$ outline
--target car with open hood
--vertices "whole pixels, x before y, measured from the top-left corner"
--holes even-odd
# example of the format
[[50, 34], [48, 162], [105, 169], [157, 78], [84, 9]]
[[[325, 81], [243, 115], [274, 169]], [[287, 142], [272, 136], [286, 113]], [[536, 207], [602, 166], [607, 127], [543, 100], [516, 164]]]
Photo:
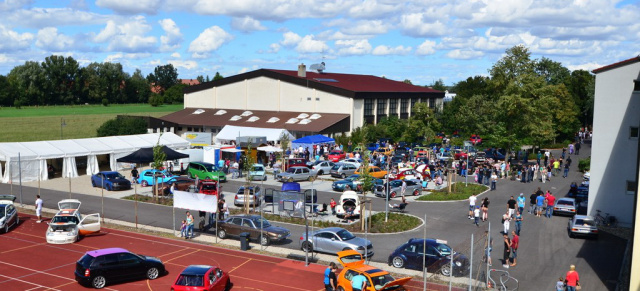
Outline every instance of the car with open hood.
[[337, 202], [336, 211], [336, 216], [341, 217], [346, 217], [350, 212], [353, 217], [360, 217], [360, 196], [354, 191], [350, 190], [348, 191], [344, 191]]
[[117, 282], [128, 281], [145, 278], [151, 280], [153, 280], [166, 273], [165, 266], [159, 258], [131, 253], [128, 250], [120, 248], [109, 248], [103, 249], [87, 251], [76, 263], [74, 275], [76, 280], [79, 284], [99, 289], [103, 288], [107, 285]]
[[356, 236], [344, 228], [336, 227], [331, 227], [309, 232], [309, 239], [304, 232], [300, 238], [300, 247], [303, 251], [314, 252], [319, 252], [331, 254], [335, 254], [344, 250], [352, 250], [363, 256], [372, 257], [374, 254], [372, 243], [368, 240]]
[[131, 189], [131, 182], [123, 176], [123, 175], [116, 171], [103, 171], [91, 176], [91, 183], [93, 187], [100, 187], [105, 189], [109, 191], [118, 190], [126, 190]]
[[265, 246], [270, 244], [273, 242], [281, 242], [290, 236], [290, 231], [285, 228], [272, 225], [269, 221], [258, 215], [234, 215], [223, 221], [218, 223], [217, 236], [222, 239], [232, 236], [236, 237], [245, 232], [249, 233], [249, 238]]
[[[405, 243], [399, 246], [388, 258], [388, 264], [397, 268], [407, 268], [417, 270], [423, 270], [424, 264], [426, 264], [427, 270], [431, 272], [439, 272], [445, 276], [451, 275], [451, 259], [452, 249], [448, 246], [446, 241], [438, 239], [433, 239], [411, 238]], [[464, 276], [468, 274], [470, 265], [469, 260], [465, 255], [459, 253], [453, 252], [453, 276]]]
[[366, 278], [367, 286], [363, 291], [408, 291], [409, 289], [403, 286], [413, 278], [409, 277], [396, 279], [388, 272], [373, 266], [365, 264], [364, 260], [361, 254], [352, 250], [346, 250], [344, 251], [338, 252], [338, 260], [343, 267], [337, 278], [338, 290], [348, 291], [352, 291], [351, 280], [358, 275], [362, 275]]
[[96, 213], [83, 216], [80, 212], [81, 201], [74, 199], [65, 199], [58, 202], [58, 206], [59, 210], [50, 221], [46, 231], [46, 242], [52, 244], [62, 244], [73, 243], [79, 240], [81, 236], [91, 235], [100, 232], [101, 225], [100, 220], [100, 214]]
[[203, 265], [190, 265], [185, 268], [178, 276], [171, 287], [171, 291], [224, 291], [231, 290], [231, 282], [229, 274], [217, 266]]
[[316, 175], [321, 175], [330, 173], [331, 168], [333, 167], [335, 163], [330, 161], [317, 160], [309, 166], [318, 174]]
[[16, 199], [16, 195], [0, 195], [0, 229], [2, 229], [4, 233], [8, 232], [10, 227], [13, 227], [19, 225], [19, 219], [17, 210], [13, 203]]
[[346, 154], [344, 151], [340, 150], [333, 150], [328, 154], [327, 159], [328, 160], [334, 162], [334, 163], [346, 158]]

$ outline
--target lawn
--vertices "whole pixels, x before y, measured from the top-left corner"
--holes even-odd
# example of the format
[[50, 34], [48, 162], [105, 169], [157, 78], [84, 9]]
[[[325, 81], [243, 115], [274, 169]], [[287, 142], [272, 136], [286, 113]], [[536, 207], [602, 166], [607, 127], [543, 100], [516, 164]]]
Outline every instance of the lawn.
[[[6, 125], [0, 128], [0, 141], [5, 142], [15, 142], [49, 140], [65, 139], [76, 138], [86, 138], [95, 137], [97, 128], [106, 121], [114, 118], [118, 115], [135, 115], [159, 117], [182, 109], [184, 105], [168, 105], [153, 107], [147, 104], [125, 104], [123, 105], [111, 105], [107, 106], [95, 105], [55, 106], [13, 108], [0, 108], [0, 123]], [[63, 118], [65, 126], [61, 126]]]
[[448, 188], [446, 187], [439, 190], [434, 190], [429, 194], [420, 196], [417, 200], [422, 201], [451, 201], [464, 200], [469, 198], [473, 194], [478, 194], [483, 192], [489, 189], [489, 187], [473, 183], [469, 183], [466, 187], [463, 182], [459, 182], [452, 185], [452, 192], [450, 193], [447, 192]]

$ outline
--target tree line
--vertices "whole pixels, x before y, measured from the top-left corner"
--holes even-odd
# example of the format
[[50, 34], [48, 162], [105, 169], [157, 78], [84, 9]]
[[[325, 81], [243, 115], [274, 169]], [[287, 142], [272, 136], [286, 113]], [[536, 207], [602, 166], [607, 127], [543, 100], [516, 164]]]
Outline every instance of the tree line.
[[[156, 66], [153, 72], [145, 77], [138, 68], [132, 75], [124, 71], [120, 63], [105, 62], [101, 63], [95, 62], [83, 67], [72, 57], [51, 55], [42, 62], [28, 61], [21, 65], [15, 67], [5, 76], [0, 74], [0, 106], [12, 106], [16, 107], [27, 106], [97, 104], [149, 103], [154, 106], [183, 102], [183, 90], [186, 85], [179, 82], [177, 69], [170, 64]], [[200, 82], [208, 81], [210, 77], [197, 76]], [[213, 80], [222, 78], [218, 72]]]

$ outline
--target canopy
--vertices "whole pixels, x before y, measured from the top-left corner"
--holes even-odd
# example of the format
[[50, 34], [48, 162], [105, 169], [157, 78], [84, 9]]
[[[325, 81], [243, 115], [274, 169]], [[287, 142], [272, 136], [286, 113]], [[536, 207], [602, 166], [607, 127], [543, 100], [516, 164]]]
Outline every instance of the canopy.
[[[126, 156], [117, 159], [117, 162], [134, 163], [138, 164], [139, 163], [150, 163], [154, 161], [154, 153], [152, 147], [148, 147], [146, 148], [142, 148]], [[162, 151], [166, 154], [165, 160], [174, 160], [178, 159], [187, 158], [190, 156], [188, 154], [184, 154], [171, 149], [166, 146], [162, 146]]]
[[224, 148], [226, 149], [221, 149], [222, 152], [236, 153], [243, 152], [243, 150], [235, 148]]
[[263, 136], [267, 138], [267, 141], [279, 141], [282, 135], [287, 135], [290, 141], [295, 138], [290, 132], [285, 129], [260, 128], [252, 127], [245, 127], [229, 125], [225, 125], [216, 136], [217, 141], [224, 140], [233, 140], [235, 141], [237, 137], [246, 136]]
[[304, 144], [314, 144], [331, 143], [335, 143], [335, 139], [321, 135], [312, 135], [310, 136], [306, 136], [296, 140], [292, 141], [292, 143], [297, 144], [295, 143]]
[[271, 152], [282, 152], [283, 150], [281, 148], [272, 146], [262, 146], [257, 148], [258, 151]]

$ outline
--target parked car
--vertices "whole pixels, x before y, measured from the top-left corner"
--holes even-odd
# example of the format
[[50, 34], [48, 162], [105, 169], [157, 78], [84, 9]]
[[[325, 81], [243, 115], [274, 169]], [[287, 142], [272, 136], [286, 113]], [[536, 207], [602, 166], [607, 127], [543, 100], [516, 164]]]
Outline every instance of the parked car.
[[579, 186], [574, 189], [571, 188], [569, 191], [566, 195], [567, 198], [574, 198], [577, 204], [578, 204], [584, 201], [587, 201], [589, 197], [589, 187], [581, 186]]
[[470, 138], [470, 141], [475, 145], [482, 143], [482, 140], [479, 135], [473, 134], [472, 134]]
[[79, 211], [81, 203], [78, 199], [65, 199], [58, 202], [59, 211], [54, 216], [49, 223], [46, 233], [46, 242], [52, 244], [62, 244], [73, 243], [79, 240], [81, 236], [94, 234], [100, 232], [101, 225], [100, 220], [100, 214], [96, 213], [84, 216]]
[[353, 164], [357, 167], [360, 167], [363, 162], [364, 161], [360, 158], [349, 158], [341, 161], [343, 163], [349, 163]]
[[195, 179], [197, 177], [202, 180], [207, 179], [217, 180], [221, 182], [225, 182], [227, 180], [224, 172], [215, 165], [210, 163], [202, 162], [190, 162], [187, 168], [188, 176]]
[[223, 187], [219, 185], [220, 182], [213, 180], [208, 179], [206, 180], [202, 180], [199, 182], [198, 189], [198, 193], [209, 195], [218, 195], [219, 191], [221, 193]]
[[312, 168], [315, 172], [316, 170], [317, 175], [321, 175], [329, 173], [332, 167], [335, 165], [334, 162], [328, 161], [322, 161], [320, 160], [315, 162], [311, 165], [311, 170]]
[[151, 185], [155, 185], [156, 181], [159, 184], [167, 183], [171, 179], [175, 177], [174, 175], [166, 170], [147, 169], [141, 172], [138, 182], [144, 187]]
[[311, 180], [315, 178], [315, 173], [307, 167], [292, 167], [288, 168], [285, 172], [279, 173], [276, 177], [277, 180], [281, 182], [287, 182], [300, 181]]
[[[397, 248], [388, 258], [388, 264], [397, 268], [407, 268], [417, 270], [423, 270], [424, 267], [423, 262], [425, 262], [428, 272], [439, 272], [445, 276], [450, 276], [451, 268], [450, 269], [452, 251], [445, 241], [437, 239], [424, 239], [412, 238]], [[453, 252], [453, 276], [464, 276], [468, 274], [470, 264], [468, 258], [462, 254]], [[423, 252], [426, 247], [426, 254]]]
[[436, 154], [436, 158], [441, 161], [445, 161], [444, 162], [451, 160], [451, 156], [450, 152], [445, 152], [447, 151], [439, 153]]
[[226, 291], [231, 289], [231, 283], [229, 275], [220, 268], [215, 266], [203, 265], [190, 265], [185, 268], [178, 276], [171, 287], [171, 291], [193, 291], [197, 290], [208, 291]]
[[[419, 180], [404, 180], [407, 185], [405, 192], [405, 195], [411, 195], [415, 196], [420, 195], [422, 190], [422, 186]], [[403, 180], [394, 180], [389, 181], [388, 194], [389, 192], [388, 198], [394, 198], [402, 194], [402, 186]], [[380, 185], [375, 185], [373, 193], [378, 197], [386, 197], [387, 189], [386, 183]]]
[[77, 282], [83, 285], [88, 285], [94, 288], [99, 289], [104, 288], [107, 284], [144, 278], [153, 280], [165, 274], [166, 270], [164, 265], [159, 258], [135, 254], [121, 248], [108, 248], [103, 249], [88, 251], [77, 261], [74, 274]]
[[191, 191], [189, 190], [193, 188], [196, 189], [195, 180], [185, 176], [176, 176], [174, 177], [173, 177], [167, 181], [165, 186], [162, 190], [162, 191], [165, 195], [169, 195], [170, 194], [170, 190], [173, 185], [174, 189], [174, 190], [185, 191]]
[[419, 146], [417, 146], [413, 148], [413, 155], [416, 156], [420, 155], [425, 156], [427, 155], [429, 149], [425, 147]]
[[[362, 183], [361, 180], [361, 176], [356, 174], [354, 174], [342, 180], [333, 182], [332, 185], [332, 190], [341, 192], [347, 190], [361, 191], [361, 189], [357, 186]], [[384, 183], [383, 179], [378, 179], [374, 178], [373, 181], [373, 185], [378, 185]]]
[[486, 150], [485, 151], [485, 156], [487, 159], [491, 159], [495, 161], [499, 160], [503, 160], [505, 159], [505, 155], [500, 152], [499, 150], [495, 149], [488, 149]]
[[403, 157], [408, 155], [408, 150], [404, 147], [399, 146], [395, 149], [394, 154], [394, 155], [398, 156], [402, 156]]
[[14, 205], [14, 201], [16, 200], [16, 196], [12, 195], [0, 195], [0, 228], [5, 232], [3, 233], [8, 233], [10, 227], [19, 225], [19, 219], [17, 210]]
[[352, 279], [357, 275], [361, 275], [365, 277], [367, 285], [368, 287], [362, 291], [389, 291], [393, 290], [397, 291], [410, 290], [403, 287], [404, 285], [411, 280], [411, 277], [396, 279], [388, 272], [373, 266], [367, 265], [360, 254], [352, 250], [347, 250], [345, 251], [338, 252], [338, 260], [342, 265], [343, 267], [337, 277], [338, 290], [347, 290], [352, 291]]
[[286, 170], [292, 167], [309, 167], [307, 166], [307, 162], [305, 159], [301, 158], [293, 158], [289, 159], [286, 159], [285, 162], [284, 166], [284, 170]]
[[257, 206], [261, 205], [262, 192], [259, 186], [249, 186], [247, 189], [245, 186], [240, 186], [237, 191], [234, 198], [234, 206], [244, 206], [246, 201], [245, 200], [246, 197], [245, 190], [248, 189], [249, 193], [249, 198], [248, 202], [250, 206]]
[[91, 176], [91, 183], [93, 187], [100, 187], [105, 189], [109, 191], [116, 190], [126, 190], [131, 189], [131, 182], [118, 172], [116, 171], [103, 171]]
[[570, 237], [573, 238], [577, 236], [586, 236], [596, 238], [598, 237], [598, 230], [596, 222], [592, 216], [582, 215], [575, 215], [568, 221], [568, 232]]
[[349, 212], [353, 217], [360, 217], [360, 200], [358, 194], [354, 191], [344, 191], [337, 202], [336, 211], [336, 217], [346, 217]]
[[337, 162], [341, 160], [346, 158], [346, 155], [344, 151], [340, 150], [332, 150], [328, 155], [328, 160], [333, 162]]
[[419, 179], [421, 178], [421, 174], [414, 169], [412, 168], [402, 168], [398, 169], [399, 173], [395, 175], [395, 179], [403, 179], [408, 180]]
[[576, 214], [576, 206], [577, 208], [576, 200], [573, 198], [568, 198], [564, 197], [562, 198], [558, 198], [555, 203], [553, 210], [553, 214], [556, 215], [570, 215], [572, 216]]
[[249, 238], [265, 246], [270, 244], [273, 242], [279, 242], [284, 240], [290, 235], [290, 231], [288, 229], [271, 225], [269, 221], [257, 215], [239, 215], [235, 216], [231, 216], [227, 219], [218, 223], [217, 237], [224, 239], [229, 236], [238, 236], [242, 233], [246, 232], [249, 233]]
[[356, 165], [349, 163], [337, 163], [331, 168], [330, 173], [331, 177], [345, 178], [348, 176], [353, 175], [357, 169]]
[[382, 147], [375, 150], [376, 153], [385, 155], [389, 156], [393, 155], [393, 151], [391, 149], [384, 147]]
[[367, 145], [367, 150], [371, 152], [372, 152], [376, 151], [379, 147], [379, 144], [377, 143], [370, 143], [368, 144]]
[[267, 176], [266, 169], [263, 164], [254, 164], [249, 172], [249, 176], [250, 180], [254, 180], [265, 181], [267, 180]]
[[486, 153], [484, 152], [478, 151], [475, 156], [475, 162], [479, 164], [482, 163], [484, 163], [486, 160]]
[[[386, 178], [387, 174], [387, 171], [385, 171], [376, 166], [369, 166], [369, 175], [373, 177], [378, 179], [382, 179]], [[359, 167], [354, 173], [358, 175], [361, 174], [363, 167]]]
[[459, 160], [466, 160], [468, 155], [464, 150], [460, 149], [456, 149], [455, 151], [454, 149], [454, 159]]
[[330, 227], [314, 231], [309, 233], [309, 240], [304, 233], [300, 238], [300, 246], [303, 251], [314, 252], [319, 252], [332, 254], [336, 254], [341, 251], [348, 250], [356, 251], [360, 255], [370, 257], [374, 255], [373, 247], [370, 241], [356, 236], [344, 228], [334, 227]]

